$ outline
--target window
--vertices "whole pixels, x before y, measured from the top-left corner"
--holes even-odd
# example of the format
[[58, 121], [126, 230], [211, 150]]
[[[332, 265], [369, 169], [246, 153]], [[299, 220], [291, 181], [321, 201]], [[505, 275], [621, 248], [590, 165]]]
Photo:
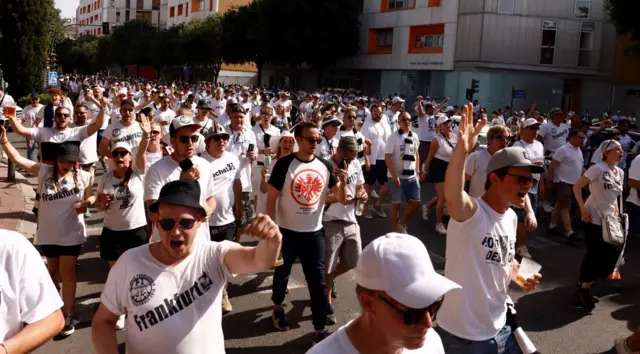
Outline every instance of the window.
[[393, 44], [393, 30], [382, 30], [377, 32], [377, 46], [380, 47], [391, 47]]
[[579, 46], [578, 61], [578, 67], [591, 67], [591, 59], [594, 47], [594, 38], [595, 22], [589, 21], [584, 21], [581, 25], [581, 29]]
[[101, 0], [98, 0], [97, 3], [97, 7], [100, 8], [101, 6]]
[[188, 16], [189, 14], [189, 6], [185, 4], [185, 16]]
[[136, 19], [150, 23], [151, 23], [152, 17], [152, 11], [148, 10], [146, 11], [137, 11], [136, 14]]
[[178, 6], [178, 14], [176, 15], [181, 16], [182, 16], [183, 12], [183, 6], [184, 5], [180, 4]]
[[543, 22], [541, 45], [540, 64], [547, 65], [552, 65], [554, 61], [554, 57], [556, 37], [557, 19], [544, 19]]
[[152, 10], [160, 10], [160, 0], [152, 0]]
[[590, 4], [590, 0], [575, 0], [575, 18], [582, 19], [588, 19], [589, 17]]
[[172, 18], [175, 16], [175, 7], [173, 6], [169, 8], [171, 9], [170, 10], [169, 17]]
[[116, 22], [119, 23], [120, 23], [120, 11], [117, 11], [116, 14]]
[[415, 48], [443, 48], [443, 43], [444, 35], [424, 35], [422, 36], [417, 36], [415, 40]]
[[94, 18], [95, 21], [98, 21], [98, 15], [95, 15]]
[[125, 8], [131, 8], [131, 1], [129, 0], [125, 0]]
[[144, 7], [144, 0], [137, 0], [137, 4], [136, 8], [139, 9], [143, 9]]
[[415, 0], [387, 0], [388, 2], [388, 7], [386, 7], [390, 10], [413, 9], [415, 6]]
[[514, 0], [499, 0], [498, 9], [498, 13], [509, 14], [513, 14], [514, 10]]
[[125, 22], [128, 22], [130, 19], [130, 12], [131, 11], [127, 10], [125, 12]]
[[204, 11], [205, 9], [205, 0], [199, 0], [198, 5], [198, 11]]
[[97, 34], [100, 35], [101, 33], [101, 28], [98, 28], [97, 30]]

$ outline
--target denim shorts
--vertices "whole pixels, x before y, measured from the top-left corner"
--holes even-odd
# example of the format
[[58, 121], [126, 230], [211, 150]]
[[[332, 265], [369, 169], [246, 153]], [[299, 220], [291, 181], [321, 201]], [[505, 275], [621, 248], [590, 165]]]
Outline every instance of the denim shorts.
[[523, 354], [517, 342], [509, 325], [505, 325], [494, 337], [483, 341], [473, 341], [458, 337], [437, 326], [435, 331], [440, 335], [444, 349], [446, 354]]
[[395, 204], [403, 203], [403, 201], [408, 202], [414, 201], [421, 202], [420, 187], [417, 177], [414, 176], [408, 179], [404, 179], [400, 178], [400, 186], [398, 187], [391, 181], [388, 183], [389, 187], [389, 191], [391, 198], [391, 202]]

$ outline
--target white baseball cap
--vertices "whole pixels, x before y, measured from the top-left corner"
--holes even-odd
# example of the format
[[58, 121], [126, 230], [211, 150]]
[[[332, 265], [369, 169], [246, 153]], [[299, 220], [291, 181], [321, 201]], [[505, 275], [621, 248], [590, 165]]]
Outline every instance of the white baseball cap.
[[540, 125], [540, 123], [534, 118], [529, 118], [525, 120], [522, 125], [523, 128], [526, 128], [530, 126], [536, 125]]
[[399, 103], [404, 103], [405, 101], [405, 100], [397, 96], [393, 98], [391, 102], [392, 104]]
[[455, 111], [454, 107], [452, 106], [448, 106], [447, 108], [446, 106], [445, 112], [451, 112]]
[[451, 120], [448, 116], [444, 115], [440, 115], [437, 119], [436, 121], [436, 125], [439, 125]]
[[423, 243], [418, 238], [405, 234], [390, 233], [377, 238], [364, 248], [355, 269], [356, 284], [371, 290], [384, 291], [395, 300], [410, 308], [417, 309], [422, 309], [431, 305], [451, 290], [461, 288], [461, 286], [439, 274], [435, 271], [430, 259], [429, 253]]
[[201, 125], [195, 122], [191, 116], [182, 115], [182, 116], [175, 117], [172, 121], [171, 126], [170, 128], [175, 130], [176, 131], [180, 128], [188, 126], [193, 126], [197, 127], [197, 129], [201, 128]]
[[111, 150], [112, 153], [118, 149], [123, 149], [129, 152], [130, 153], [132, 152], [132, 148], [131, 148], [130, 144], [124, 141], [123, 141], [116, 143]]

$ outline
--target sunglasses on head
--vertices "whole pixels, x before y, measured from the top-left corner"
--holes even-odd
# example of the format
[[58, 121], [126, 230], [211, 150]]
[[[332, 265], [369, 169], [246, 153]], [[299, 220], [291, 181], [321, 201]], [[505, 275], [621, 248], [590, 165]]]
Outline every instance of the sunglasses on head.
[[306, 140], [309, 144], [313, 145], [314, 144], [319, 144], [323, 141], [322, 140], [321, 138], [316, 139], [312, 137], [301, 137], [301, 139]]
[[58, 113], [57, 112], [56, 117], [63, 118], [68, 118], [72, 115], [63, 113]]
[[199, 138], [199, 136], [197, 135], [194, 135], [190, 136], [179, 136], [178, 139], [179, 142], [185, 144], [190, 143], [188, 142], [194, 143], [198, 142]]
[[119, 151], [113, 151], [112, 153], [113, 158], [124, 157], [130, 153], [127, 151], [121, 150]]
[[188, 230], [192, 229], [194, 225], [196, 220], [194, 219], [180, 219], [176, 220], [172, 219], [161, 219], [160, 221], [159, 219], [159, 224], [162, 229], [166, 231], [171, 231], [177, 223], [182, 230]]
[[520, 186], [526, 186], [530, 184], [533, 186], [534, 185], [537, 183], [537, 180], [533, 178], [528, 176], [524, 176], [512, 174], [506, 174], [508, 175], [515, 178]]
[[403, 310], [396, 306], [389, 300], [382, 296], [378, 296], [379, 299], [402, 315], [405, 325], [414, 325], [420, 323], [425, 317], [428, 312], [432, 320], [434, 319], [444, 299], [443, 297], [439, 299], [428, 307], [421, 309], [413, 309]]

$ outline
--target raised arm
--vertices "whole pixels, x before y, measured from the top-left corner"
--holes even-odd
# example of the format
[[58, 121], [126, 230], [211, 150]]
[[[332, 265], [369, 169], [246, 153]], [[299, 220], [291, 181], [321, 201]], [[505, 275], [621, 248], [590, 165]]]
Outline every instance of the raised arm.
[[33, 175], [36, 176], [39, 174], [40, 164], [36, 162], [30, 160], [24, 157], [12, 146], [7, 137], [6, 130], [4, 126], [0, 125], [0, 145], [9, 158], [13, 162], [20, 167], [26, 170]]
[[240, 246], [229, 249], [226, 254], [224, 259], [224, 263], [228, 270], [233, 274], [239, 274], [254, 273], [264, 271], [271, 269], [279, 254], [282, 241], [282, 236], [278, 226], [272, 219], [267, 216], [259, 213], [249, 224], [244, 230], [244, 234], [257, 238], [260, 240], [256, 247], [244, 247]]
[[28, 128], [24, 127], [20, 121], [15, 117], [10, 117], [8, 118], [12, 127], [13, 131], [26, 138], [31, 138], [31, 132], [30, 128]]
[[108, 104], [107, 100], [104, 96], [100, 102], [92, 95], [88, 97], [88, 100], [94, 103], [100, 110], [98, 115], [96, 119], [93, 123], [88, 126], [87, 131], [88, 137], [94, 134], [102, 127], [105, 117], [105, 108]]
[[139, 124], [142, 131], [142, 138], [139, 144], [138, 150], [134, 162], [136, 167], [140, 172], [144, 173], [146, 170], [146, 153], [150, 139], [150, 133], [151, 129], [149, 119], [142, 113], [139, 114], [140, 120]]
[[469, 103], [463, 107], [458, 134], [458, 142], [454, 150], [446, 172], [445, 185], [445, 197], [450, 216], [456, 220], [461, 222], [470, 218], [478, 207], [464, 190], [465, 176], [465, 164], [468, 154], [472, 151], [476, 144], [480, 132], [486, 123], [485, 117], [474, 128], [473, 121], [473, 105]]

